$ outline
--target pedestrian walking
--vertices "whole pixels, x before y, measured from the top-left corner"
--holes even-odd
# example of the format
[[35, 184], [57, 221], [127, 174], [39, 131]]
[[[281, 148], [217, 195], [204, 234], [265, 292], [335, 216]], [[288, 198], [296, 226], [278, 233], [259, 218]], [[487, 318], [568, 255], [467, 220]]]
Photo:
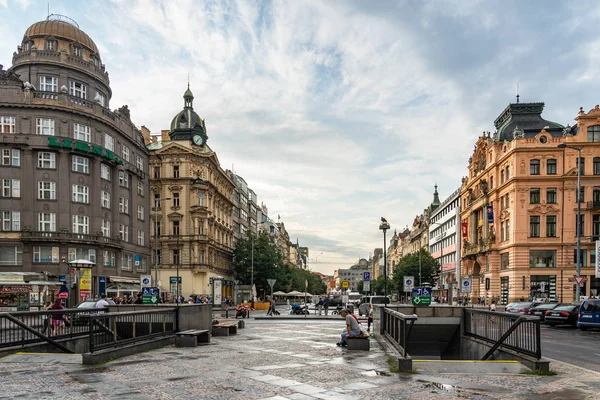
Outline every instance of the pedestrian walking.
[[[53, 336], [57, 336], [59, 329], [63, 336], [65, 333], [65, 325], [66, 315], [61, 313], [57, 313], [52, 315]], [[63, 310], [64, 308], [62, 305], [62, 299], [57, 298], [51, 308], [53, 310]]]
[[371, 332], [370, 331], [371, 324], [373, 324], [373, 306], [370, 302], [369, 307], [367, 310], [367, 317], [368, 323], [367, 332]]
[[328, 315], [329, 301], [328, 297], [326, 295], [323, 299], [323, 306], [325, 314], [326, 317]]
[[317, 303], [318, 315], [322, 315], [323, 304], [323, 300], [321, 296], [319, 296], [319, 299]]

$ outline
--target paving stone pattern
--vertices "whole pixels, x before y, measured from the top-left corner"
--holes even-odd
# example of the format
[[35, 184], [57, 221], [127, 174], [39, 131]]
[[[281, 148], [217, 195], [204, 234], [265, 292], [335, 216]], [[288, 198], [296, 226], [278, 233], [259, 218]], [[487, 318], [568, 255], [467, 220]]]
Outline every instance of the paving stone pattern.
[[386, 355], [372, 339], [370, 351], [349, 351], [335, 346], [344, 321], [291, 322], [287, 321], [251, 321], [235, 336], [213, 338], [210, 345], [193, 348], [181, 348], [169, 347], [124, 358], [94, 367], [73, 364], [60, 356], [44, 355], [9, 356], [0, 360], [0, 398], [21, 399], [179, 399], [240, 399], [299, 400], [332, 399], [340, 400], [367, 399], [543, 399], [557, 398], [572, 399], [596, 398], [600, 384], [600, 375], [556, 362], [552, 367], [560, 374], [556, 377], [534, 377], [512, 374], [488, 374], [484, 373], [427, 375], [432, 371], [424, 371], [420, 374], [390, 374]]

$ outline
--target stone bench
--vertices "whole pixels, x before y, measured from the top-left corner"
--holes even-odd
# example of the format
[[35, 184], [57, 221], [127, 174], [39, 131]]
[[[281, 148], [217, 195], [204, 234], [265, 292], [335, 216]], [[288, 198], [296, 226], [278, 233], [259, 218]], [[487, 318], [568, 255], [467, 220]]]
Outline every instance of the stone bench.
[[175, 344], [176, 347], [196, 347], [200, 343], [210, 343], [210, 332], [207, 330], [188, 330], [176, 333]]
[[365, 350], [369, 351], [370, 349], [370, 344], [369, 335], [357, 335], [359, 336], [347, 337], [346, 340], [348, 344], [347, 349], [350, 350]]
[[234, 322], [232, 323], [219, 323], [212, 326], [212, 335], [215, 336], [226, 336], [233, 335], [237, 334], [238, 325], [239, 324]]

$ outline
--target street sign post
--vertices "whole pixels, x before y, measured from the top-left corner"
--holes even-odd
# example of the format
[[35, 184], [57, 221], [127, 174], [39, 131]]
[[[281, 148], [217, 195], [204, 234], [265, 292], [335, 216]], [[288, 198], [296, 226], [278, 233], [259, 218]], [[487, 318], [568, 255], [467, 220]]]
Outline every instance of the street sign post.
[[158, 304], [159, 294], [159, 289], [156, 287], [143, 287], [142, 290], [142, 298], [143, 304]]
[[462, 278], [461, 281], [461, 291], [464, 293], [472, 293], [472, 280], [469, 276], [469, 278]]
[[267, 279], [267, 281], [271, 288], [271, 298], [273, 295], [273, 287], [276, 282], [276, 279]]
[[342, 281], [342, 288], [344, 289], [348, 289], [349, 287], [349, 281]]
[[364, 281], [363, 284], [363, 292], [370, 292], [370, 281]]
[[427, 306], [431, 304], [431, 288], [425, 287], [417, 287], [412, 289], [412, 295], [411, 300], [413, 305], [418, 306]]
[[578, 286], [583, 287], [585, 282], [586, 278], [585, 276], [575, 276], [574, 278], [577, 285], [580, 285]]
[[404, 292], [412, 292], [414, 287], [414, 276], [404, 276], [404, 281], [403, 279], [404, 285]]
[[363, 281], [367, 282], [370, 281], [370, 271], [369, 273], [368, 271], [363, 273]]
[[140, 284], [142, 288], [147, 287], [151, 287], [151, 275], [141, 275], [140, 278]]

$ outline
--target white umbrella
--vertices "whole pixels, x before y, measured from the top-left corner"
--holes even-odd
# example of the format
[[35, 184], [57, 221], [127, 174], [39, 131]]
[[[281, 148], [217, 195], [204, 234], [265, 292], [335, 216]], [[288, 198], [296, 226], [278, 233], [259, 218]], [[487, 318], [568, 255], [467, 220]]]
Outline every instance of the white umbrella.
[[273, 295], [282, 296], [287, 296], [287, 294], [286, 293], [281, 291], [276, 291], [278, 292], [274, 292]]
[[303, 293], [305, 292], [293, 291], [288, 293], [287, 292], [287, 296], [297, 297], [306, 295]]

